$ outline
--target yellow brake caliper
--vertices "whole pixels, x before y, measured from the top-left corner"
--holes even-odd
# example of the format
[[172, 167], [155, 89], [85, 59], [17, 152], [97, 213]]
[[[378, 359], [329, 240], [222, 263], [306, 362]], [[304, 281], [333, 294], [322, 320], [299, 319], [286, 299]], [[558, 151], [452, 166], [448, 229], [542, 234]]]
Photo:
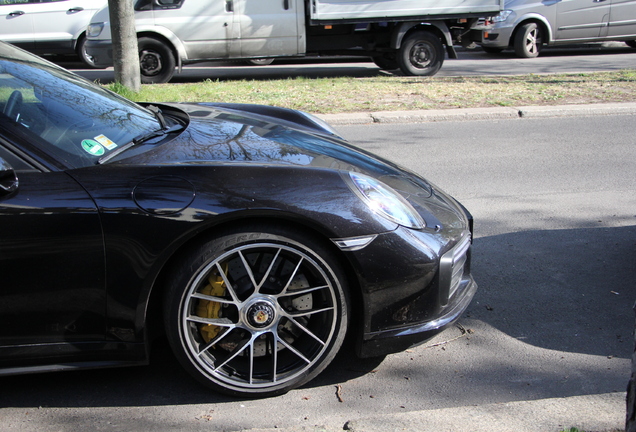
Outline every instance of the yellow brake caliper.
[[[224, 297], [226, 289], [224, 279], [219, 275], [210, 275], [208, 279], [208, 283], [200, 292], [200, 294], [218, 297]], [[199, 300], [196, 309], [196, 313], [199, 317], [216, 319], [214, 318], [220, 318], [220, 313], [222, 304], [218, 302], [203, 300]], [[209, 342], [216, 337], [221, 329], [221, 327], [211, 324], [200, 325], [199, 331], [206, 343]]]

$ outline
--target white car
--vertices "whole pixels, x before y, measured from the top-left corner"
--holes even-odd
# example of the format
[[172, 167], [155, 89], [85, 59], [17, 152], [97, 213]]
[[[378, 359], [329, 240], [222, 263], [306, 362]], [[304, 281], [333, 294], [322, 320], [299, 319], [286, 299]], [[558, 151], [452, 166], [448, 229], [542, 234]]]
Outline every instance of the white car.
[[84, 46], [86, 28], [95, 12], [105, 6], [107, 0], [56, 0], [52, 1], [38, 0], [0, 0], [0, 40], [13, 44], [36, 54], [77, 54], [88, 65], [94, 67], [92, 60], [86, 53]]
[[497, 53], [511, 47], [518, 57], [527, 58], [537, 57], [544, 45], [558, 45], [590, 42], [623, 41], [636, 49], [636, 0], [506, 0], [504, 10], [493, 19], [494, 27], [484, 34], [482, 46], [486, 52]]

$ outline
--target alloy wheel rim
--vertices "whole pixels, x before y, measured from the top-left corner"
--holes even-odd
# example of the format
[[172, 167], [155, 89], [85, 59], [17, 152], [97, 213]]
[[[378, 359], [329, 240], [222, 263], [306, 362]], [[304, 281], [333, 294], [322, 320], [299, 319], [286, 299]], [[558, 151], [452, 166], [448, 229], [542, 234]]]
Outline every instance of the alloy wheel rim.
[[222, 386], [243, 391], [255, 391], [281, 386], [307, 373], [323, 356], [335, 334], [338, 317], [337, 298], [332, 280], [318, 260], [293, 246], [265, 243], [260, 243], [234, 248], [206, 265], [190, 285], [185, 295], [181, 311], [181, 332], [187, 352], [196, 367], [211, 380]]

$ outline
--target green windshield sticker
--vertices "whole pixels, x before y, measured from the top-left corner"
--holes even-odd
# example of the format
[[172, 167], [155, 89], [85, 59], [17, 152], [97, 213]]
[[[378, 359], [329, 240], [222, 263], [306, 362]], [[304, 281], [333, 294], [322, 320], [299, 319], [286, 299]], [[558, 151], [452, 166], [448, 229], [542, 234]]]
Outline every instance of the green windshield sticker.
[[101, 156], [105, 153], [105, 149], [104, 148], [101, 144], [96, 141], [89, 139], [84, 139], [81, 144], [83, 149], [88, 153], [94, 156]]

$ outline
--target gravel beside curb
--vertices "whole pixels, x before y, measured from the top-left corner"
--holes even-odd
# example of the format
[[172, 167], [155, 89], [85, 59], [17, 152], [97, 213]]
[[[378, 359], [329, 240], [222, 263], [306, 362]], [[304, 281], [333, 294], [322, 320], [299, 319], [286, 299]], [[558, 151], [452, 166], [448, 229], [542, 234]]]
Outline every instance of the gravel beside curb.
[[381, 123], [415, 123], [449, 121], [484, 120], [497, 120], [504, 119], [579, 116], [606, 115], [636, 115], [636, 103], [609, 103], [603, 104], [513, 107], [501, 107], [431, 110], [407, 111], [390, 111], [363, 113], [321, 114], [317, 116], [332, 125], [347, 125]]

